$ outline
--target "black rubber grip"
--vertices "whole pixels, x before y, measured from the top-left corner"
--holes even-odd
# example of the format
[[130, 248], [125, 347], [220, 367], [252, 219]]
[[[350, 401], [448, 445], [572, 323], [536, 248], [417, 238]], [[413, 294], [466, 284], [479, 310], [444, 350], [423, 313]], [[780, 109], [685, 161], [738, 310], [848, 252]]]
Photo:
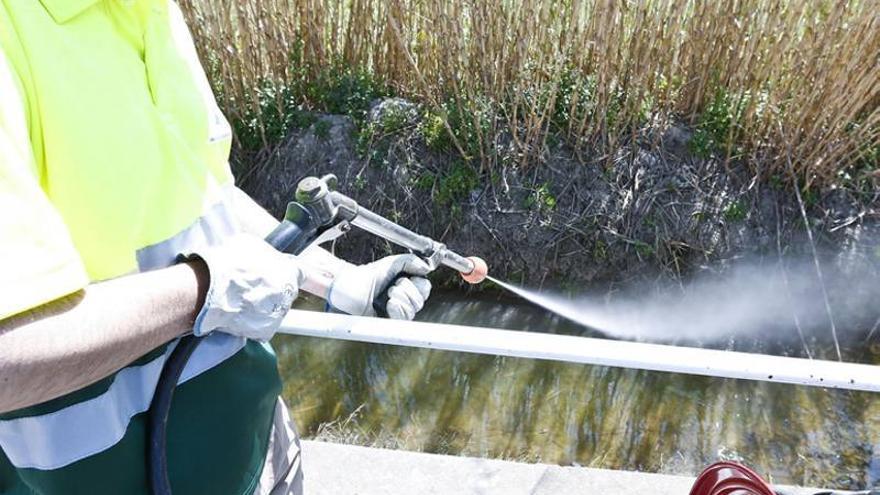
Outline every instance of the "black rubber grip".
[[378, 316], [383, 318], [388, 317], [387, 309], [387, 305], [390, 298], [388, 293], [391, 288], [402, 278], [408, 277], [409, 275], [405, 273], [400, 273], [385, 287], [379, 293], [374, 299], [372, 306]]
[[299, 225], [284, 219], [266, 238], [267, 242], [280, 251], [286, 251], [296, 253], [300, 252], [311, 239], [307, 236], [303, 235], [303, 230]]
[[312, 216], [305, 207], [298, 203], [292, 202], [288, 204], [284, 218], [274, 230], [266, 237], [266, 241], [278, 250], [295, 254], [300, 254], [316, 236], [319, 226], [315, 224]]

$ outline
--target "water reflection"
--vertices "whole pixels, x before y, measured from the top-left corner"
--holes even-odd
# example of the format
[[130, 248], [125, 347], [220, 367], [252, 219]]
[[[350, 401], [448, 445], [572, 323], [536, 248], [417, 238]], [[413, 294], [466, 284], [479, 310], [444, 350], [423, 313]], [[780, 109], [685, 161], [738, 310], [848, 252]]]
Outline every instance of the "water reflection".
[[[281, 336], [274, 341], [285, 381], [285, 397], [306, 437], [315, 434], [320, 424], [346, 417], [360, 408], [350, 441], [384, 443], [407, 449], [586, 466], [692, 474], [719, 457], [740, 459], [772, 478], [772, 482], [854, 489], [880, 484], [880, 395], [561, 363]], [[440, 294], [420, 316], [422, 320], [590, 336], [590, 331], [570, 324], [533, 307], [510, 301], [464, 299], [460, 296]], [[773, 340], [731, 339], [706, 345], [755, 352], [801, 355], [797, 338], [778, 334]], [[848, 360], [880, 364], [880, 355], [856, 338], [844, 344]], [[831, 347], [818, 336], [811, 336], [811, 347], [828, 357]]]

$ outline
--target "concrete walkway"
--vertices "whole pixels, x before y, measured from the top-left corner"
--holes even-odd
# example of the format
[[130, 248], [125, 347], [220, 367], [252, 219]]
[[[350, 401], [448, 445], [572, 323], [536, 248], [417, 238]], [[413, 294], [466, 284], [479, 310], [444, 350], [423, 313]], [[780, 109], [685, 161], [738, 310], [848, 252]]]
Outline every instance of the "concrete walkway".
[[[689, 477], [537, 464], [532, 464], [361, 447], [305, 440], [303, 444], [303, 459], [305, 474], [305, 490], [308, 495], [533, 495], [610, 495], [619, 494], [688, 495], [694, 479]], [[791, 490], [792, 495], [808, 495], [816, 490]]]

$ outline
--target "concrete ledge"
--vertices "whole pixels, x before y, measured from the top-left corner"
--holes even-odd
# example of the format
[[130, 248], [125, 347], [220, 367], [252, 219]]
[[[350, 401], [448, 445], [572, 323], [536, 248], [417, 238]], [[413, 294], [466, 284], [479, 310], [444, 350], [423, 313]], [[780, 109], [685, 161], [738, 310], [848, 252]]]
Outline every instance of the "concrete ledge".
[[[693, 483], [691, 477], [538, 464], [528, 464], [496, 460], [429, 454], [354, 446], [311, 441], [304, 441], [303, 446], [303, 463], [305, 475], [305, 490], [307, 495], [396, 495], [400, 494], [451, 495], [509, 495], [626, 494], [687, 495]], [[807, 495], [816, 491], [803, 489], [792, 489], [791, 495]]]

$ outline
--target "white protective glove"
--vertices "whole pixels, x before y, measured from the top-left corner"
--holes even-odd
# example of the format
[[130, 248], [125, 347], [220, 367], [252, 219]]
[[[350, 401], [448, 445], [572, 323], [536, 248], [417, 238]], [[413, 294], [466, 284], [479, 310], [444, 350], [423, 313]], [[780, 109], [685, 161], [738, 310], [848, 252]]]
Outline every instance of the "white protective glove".
[[337, 273], [327, 296], [327, 300], [331, 307], [348, 314], [362, 316], [375, 316], [376, 312], [373, 306], [375, 298], [387, 290], [388, 300], [385, 310], [389, 318], [412, 320], [417, 312], [422, 308], [431, 291], [431, 283], [425, 276], [432, 270], [424, 260], [413, 254], [404, 254], [387, 257], [365, 265], [357, 266]]
[[267, 342], [273, 336], [297, 295], [303, 276], [295, 257], [279, 252], [259, 237], [242, 233], [224, 240], [221, 244], [204, 248], [192, 253], [183, 253], [185, 259], [202, 258], [208, 267], [210, 280], [205, 302], [196, 319], [193, 331], [196, 336], [203, 336], [215, 330], [234, 335]]

